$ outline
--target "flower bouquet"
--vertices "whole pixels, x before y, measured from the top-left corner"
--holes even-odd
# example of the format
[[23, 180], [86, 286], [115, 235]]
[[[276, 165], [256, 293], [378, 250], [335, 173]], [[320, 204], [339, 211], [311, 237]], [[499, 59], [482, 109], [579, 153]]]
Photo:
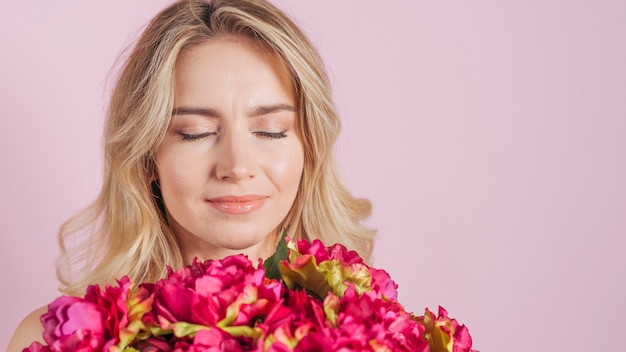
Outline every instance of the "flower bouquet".
[[437, 315], [426, 309], [424, 316], [416, 316], [406, 311], [397, 300], [397, 285], [386, 272], [366, 265], [358, 254], [338, 244], [326, 248], [321, 241], [281, 240], [274, 255], [256, 267], [245, 255], [230, 256], [220, 260], [197, 261], [176, 271], [170, 270], [168, 276], [152, 284], [135, 285], [126, 277], [121, 278], [116, 286], [89, 286], [84, 298], [61, 296], [50, 304], [48, 312], [41, 317], [47, 347], [35, 341], [23, 351], [268, 351], [274, 352], [293, 351], [471, 351], [471, 338], [466, 327], [448, 316], [441, 306]]

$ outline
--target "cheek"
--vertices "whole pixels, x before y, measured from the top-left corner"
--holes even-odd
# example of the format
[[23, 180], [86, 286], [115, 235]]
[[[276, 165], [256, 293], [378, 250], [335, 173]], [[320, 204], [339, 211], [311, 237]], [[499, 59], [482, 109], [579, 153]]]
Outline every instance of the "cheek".
[[291, 148], [287, 148], [280, 157], [275, 157], [268, 167], [269, 167], [276, 183], [286, 191], [289, 189], [295, 192], [299, 186], [304, 164], [304, 158], [302, 146], [300, 145]]
[[[167, 193], [184, 193], [184, 191], [194, 185], [198, 177], [198, 172], [197, 158], [189, 158], [183, 153], [175, 153], [172, 151], [166, 151], [166, 152], [159, 154], [156, 159], [157, 165], [157, 171], [162, 192]], [[196, 163], [192, 162], [196, 159]]]

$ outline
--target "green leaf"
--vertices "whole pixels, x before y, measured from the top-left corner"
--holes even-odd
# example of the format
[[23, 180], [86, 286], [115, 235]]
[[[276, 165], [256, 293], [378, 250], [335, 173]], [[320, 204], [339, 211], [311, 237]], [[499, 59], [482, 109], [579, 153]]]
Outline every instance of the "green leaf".
[[281, 261], [287, 259], [288, 251], [287, 244], [285, 238], [287, 234], [286, 231], [284, 231], [281, 238], [276, 247], [274, 254], [264, 261], [263, 266], [265, 270], [265, 276], [270, 279], [281, 280], [281, 274], [279, 269], [279, 265]]

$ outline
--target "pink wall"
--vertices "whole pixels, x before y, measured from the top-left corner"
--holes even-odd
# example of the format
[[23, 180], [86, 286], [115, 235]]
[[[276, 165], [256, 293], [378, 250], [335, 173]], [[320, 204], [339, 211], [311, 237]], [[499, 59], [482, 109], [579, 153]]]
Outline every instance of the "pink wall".
[[[468, 327], [481, 351], [597, 351], [618, 349], [626, 312], [626, 260], [622, 252], [626, 242], [626, 2], [618, 0], [440, 1], [275, 1], [305, 28], [328, 63], [345, 126], [338, 150], [347, 181], [356, 195], [371, 198], [375, 207], [370, 223], [379, 229], [375, 264], [388, 270], [400, 285], [400, 300], [417, 313], [441, 304]], [[100, 137], [108, 74], [118, 52], [167, 1], [56, 1], [12, 1], [0, 10], [0, 95], [3, 107], [0, 134], [0, 210], [2, 245], [0, 348], [4, 349], [15, 326], [27, 312], [56, 298], [53, 262], [57, 253], [56, 230], [62, 221], [96, 197], [101, 171]]]

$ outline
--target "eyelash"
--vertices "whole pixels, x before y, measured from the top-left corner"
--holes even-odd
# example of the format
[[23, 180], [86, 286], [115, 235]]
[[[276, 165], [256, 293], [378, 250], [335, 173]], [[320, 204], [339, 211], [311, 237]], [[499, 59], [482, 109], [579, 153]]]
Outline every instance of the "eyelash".
[[[215, 132], [210, 132], [198, 134], [190, 134], [181, 132], [180, 135], [182, 141], [186, 141], [188, 142], [200, 140], [218, 134]], [[287, 137], [285, 131], [277, 132], [270, 132], [258, 131], [253, 133], [262, 137], [262, 138], [275, 139], [281, 139]]]
[[285, 131], [277, 132], [268, 132], [258, 131], [254, 133], [264, 138], [273, 139], [281, 139], [287, 137], [287, 136], [285, 133]]
[[214, 135], [218, 134], [214, 132], [210, 132], [198, 134], [190, 134], [181, 132], [180, 134], [182, 142], [183, 141], [194, 141], [206, 138], [213, 135]]

